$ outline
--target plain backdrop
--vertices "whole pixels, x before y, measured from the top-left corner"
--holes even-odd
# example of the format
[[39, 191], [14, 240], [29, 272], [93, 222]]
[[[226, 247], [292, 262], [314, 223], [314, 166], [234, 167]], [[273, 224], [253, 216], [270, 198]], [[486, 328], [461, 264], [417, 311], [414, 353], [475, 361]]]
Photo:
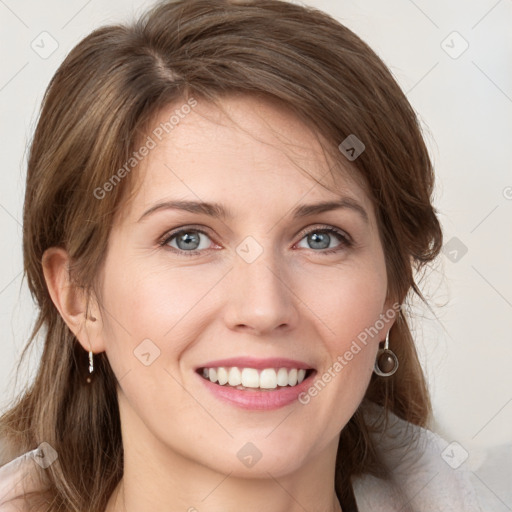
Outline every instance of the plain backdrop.
[[[453, 445], [458, 456], [466, 454], [476, 483], [494, 511], [512, 510], [512, 368], [512, 1], [397, 0], [381, 1], [310, 0], [305, 3], [327, 11], [365, 40], [387, 64], [420, 117], [437, 175], [435, 202], [444, 229], [445, 245], [441, 256], [422, 284], [433, 311], [418, 303], [415, 307], [414, 335], [432, 394], [437, 431]], [[16, 361], [30, 333], [36, 312], [26, 284], [22, 279], [21, 225], [27, 150], [37, 119], [39, 106], [47, 84], [64, 57], [79, 40], [101, 25], [131, 20], [154, 2], [137, 0], [48, 0], [44, 2], [0, 0], [0, 138], [2, 145], [0, 201], [0, 223], [2, 238], [0, 249], [0, 323], [2, 330], [0, 366], [0, 404], [2, 408], [29, 379], [38, 361], [41, 345], [31, 354], [30, 363], [15, 387], [14, 379]]]

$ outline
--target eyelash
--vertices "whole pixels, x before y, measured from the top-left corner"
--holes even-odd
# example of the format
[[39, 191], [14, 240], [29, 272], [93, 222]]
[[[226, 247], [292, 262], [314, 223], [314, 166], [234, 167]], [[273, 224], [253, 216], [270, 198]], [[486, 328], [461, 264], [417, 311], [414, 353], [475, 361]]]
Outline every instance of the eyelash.
[[[324, 232], [336, 235], [340, 240], [341, 244], [337, 247], [330, 249], [318, 250], [310, 249], [313, 251], [325, 255], [336, 253], [346, 248], [349, 248], [353, 246], [353, 241], [343, 232], [331, 226], [317, 226], [312, 229], [301, 232], [299, 242], [306, 236], [315, 232]], [[182, 233], [195, 232], [203, 234], [209, 237], [209, 234], [204, 230], [192, 226], [188, 226], [174, 231], [168, 232], [160, 239], [158, 243], [159, 247], [165, 248], [170, 241]], [[198, 250], [186, 251], [174, 248], [175, 247], [168, 247], [169, 250], [180, 256], [188, 257], [199, 255], [206, 250]]]

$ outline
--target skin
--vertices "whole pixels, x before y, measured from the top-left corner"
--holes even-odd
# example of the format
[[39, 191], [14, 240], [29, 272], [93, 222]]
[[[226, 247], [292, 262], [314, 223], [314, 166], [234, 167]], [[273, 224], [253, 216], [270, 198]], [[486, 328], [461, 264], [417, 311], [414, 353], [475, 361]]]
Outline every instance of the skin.
[[[219, 400], [206, 389], [193, 370], [207, 361], [234, 356], [283, 357], [309, 362], [319, 377], [349, 348], [352, 341], [392, 306], [386, 299], [387, 284], [385, 262], [373, 205], [364, 189], [348, 177], [352, 171], [332, 176], [314, 131], [281, 105], [251, 96], [231, 96], [222, 101], [223, 111], [202, 100], [136, 168], [140, 184], [133, 199], [125, 204], [112, 229], [101, 277], [101, 294], [86, 317], [85, 297], [70, 285], [66, 270], [67, 254], [63, 249], [49, 248], [42, 261], [52, 300], [86, 351], [106, 352], [117, 379], [125, 461], [124, 476], [109, 502], [107, 511], [239, 511], [241, 503], [245, 511], [341, 511], [334, 489], [334, 467], [339, 434], [361, 402], [370, 379], [378, 346], [393, 323], [389, 322], [306, 406], [297, 402], [273, 411], [247, 411]], [[223, 220], [178, 210], [160, 210], [137, 222], [147, 208], [167, 199], [215, 201], [231, 211], [234, 217]], [[289, 212], [298, 205], [339, 199], [341, 195], [353, 198], [367, 211], [368, 222], [355, 209], [343, 208], [293, 220]], [[208, 235], [201, 235], [200, 254], [178, 256], [177, 237], [161, 248], [157, 243], [168, 231], [185, 226], [204, 229]], [[352, 239], [351, 247], [331, 233], [329, 247], [340, 249], [330, 255], [310, 241], [305, 232], [321, 233], [328, 225], [339, 229]], [[134, 350], [146, 338], [159, 348], [161, 354], [147, 367], [134, 356]], [[250, 234], [263, 251], [251, 264], [238, 255], [236, 248]], [[250, 468], [241, 463], [236, 453], [249, 441], [261, 452], [261, 459]], [[158, 114], [155, 125], [168, 120], [176, 104]], [[327, 188], [315, 183], [300, 167], [320, 180]]]

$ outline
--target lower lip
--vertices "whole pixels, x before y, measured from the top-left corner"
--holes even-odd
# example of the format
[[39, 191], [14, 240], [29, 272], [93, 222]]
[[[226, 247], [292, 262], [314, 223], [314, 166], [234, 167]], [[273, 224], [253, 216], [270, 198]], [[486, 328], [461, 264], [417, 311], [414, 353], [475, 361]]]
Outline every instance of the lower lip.
[[218, 398], [243, 409], [256, 410], [272, 410], [284, 407], [298, 400], [298, 396], [310, 386], [316, 371], [314, 371], [301, 383], [295, 386], [289, 386], [267, 391], [250, 391], [240, 390], [230, 386], [216, 384], [204, 378], [198, 374], [198, 378], [203, 382], [207, 389], [213, 393]]

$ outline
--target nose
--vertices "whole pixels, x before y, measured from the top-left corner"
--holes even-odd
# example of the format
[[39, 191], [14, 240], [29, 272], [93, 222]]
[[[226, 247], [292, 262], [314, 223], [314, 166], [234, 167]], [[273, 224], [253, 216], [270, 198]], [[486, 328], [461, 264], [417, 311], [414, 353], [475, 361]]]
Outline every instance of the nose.
[[286, 265], [279, 256], [274, 255], [270, 249], [266, 248], [253, 262], [247, 261], [238, 254], [235, 255], [233, 268], [229, 275], [227, 299], [224, 305], [224, 318], [227, 326], [232, 330], [244, 331], [256, 335], [267, 335], [276, 330], [287, 331], [294, 328], [298, 321], [298, 298], [293, 292], [293, 287]]

